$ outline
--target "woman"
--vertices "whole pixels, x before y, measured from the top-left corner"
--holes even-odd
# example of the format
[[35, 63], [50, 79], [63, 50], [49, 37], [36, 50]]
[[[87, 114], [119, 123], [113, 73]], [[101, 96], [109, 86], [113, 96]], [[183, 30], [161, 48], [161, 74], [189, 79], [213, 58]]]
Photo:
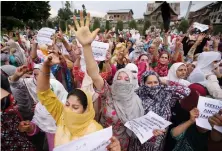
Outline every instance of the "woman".
[[133, 44], [134, 43], [130, 40], [128, 40], [126, 47], [128, 50], [128, 54], [129, 54], [134, 51]]
[[131, 71], [133, 75], [133, 78], [137, 89], [139, 87], [138, 82], [138, 68], [135, 64], [131, 63], [130, 63], [128, 64], [127, 64], [125, 68]]
[[152, 63], [152, 67], [153, 67], [155, 72], [161, 77], [164, 77], [168, 75], [168, 70], [171, 65], [170, 62], [170, 57], [168, 53], [169, 52], [162, 52], [160, 55], [159, 60], [157, 61], [153, 61]]
[[[92, 100], [92, 96], [90, 96], [81, 89], [75, 89], [68, 94], [66, 104], [64, 107], [61, 103], [50, 89], [49, 78], [48, 74], [50, 71], [50, 66], [60, 63], [61, 57], [61, 53], [57, 52], [51, 51], [51, 54], [47, 58], [44, 63], [37, 81], [37, 91], [38, 97], [41, 102], [46, 108], [56, 121], [57, 129], [55, 136], [55, 146], [58, 146], [79, 138], [97, 131], [101, 130], [103, 127], [94, 120], [95, 114], [93, 107]], [[112, 151], [116, 150], [120, 151], [118, 142], [113, 142], [108, 147]], [[83, 13], [81, 10], [80, 14], [81, 18], [81, 25], [83, 20]], [[87, 37], [93, 37], [90, 35], [83, 35], [85, 40], [87, 40]], [[86, 24], [89, 24], [89, 13], [87, 16]], [[96, 35], [91, 39], [95, 39]], [[75, 34], [76, 36], [79, 34]], [[76, 20], [73, 21], [77, 22]], [[113, 140], [115, 139], [110, 139]]]
[[[175, 105], [176, 101], [178, 101], [184, 98], [189, 95], [190, 91], [190, 89], [186, 87], [170, 81], [161, 81], [165, 83], [163, 84], [165, 85], [161, 84], [159, 77], [155, 72], [151, 71], [146, 71], [143, 75], [141, 81], [141, 86], [136, 91], [137, 95], [141, 98], [145, 114], [146, 114], [150, 111], [154, 112], [165, 119], [169, 121], [171, 120], [172, 113], [171, 112], [171, 108]], [[130, 141], [129, 151], [140, 151], [144, 150], [149, 151], [162, 151], [164, 142], [165, 135], [164, 135], [153, 138], [142, 145], [141, 144], [137, 138], [132, 137]]]
[[222, 89], [221, 89], [218, 81], [216, 76], [214, 72], [215, 69], [218, 68], [221, 60], [221, 54], [218, 52], [203, 52], [199, 55], [196, 67], [193, 71], [188, 78], [188, 82], [189, 81], [193, 83], [199, 83], [206, 87], [210, 95], [214, 97], [213, 98], [222, 100]]
[[160, 78], [160, 79], [164, 79], [179, 83], [182, 85], [188, 86], [192, 83], [188, 82], [190, 81], [184, 80], [186, 78], [187, 72], [187, 68], [185, 64], [181, 62], [177, 63], [174, 63], [171, 67], [168, 73], [167, 77]]
[[133, 50], [129, 55], [129, 59], [131, 63], [135, 63], [135, 62], [141, 54], [146, 54], [146, 52], [144, 50], [144, 44], [141, 42], [137, 42], [134, 52]]
[[150, 66], [151, 60], [149, 56], [150, 55], [145, 54], [143, 54], [139, 56], [137, 61], [138, 71], [138, 76], [139, 82], [140, 82], [142, 74], [146, 71], [153, 71], [153, 68]]
[[127, 130], [127, 128], [123, 125], [128, 121], [137, 118], [143, 115], [143, 110], [142, 106], [141, 101], [137, 95], [135, 94], [134, 90], [136, 86], [133, 81], [133, 77], [132, 73], [128, 70], [123, 68], [117, 71], [114, 77], [112, 86], [110, 87], [103, 79], [99, 74], [97, 64], [93, 57], [92, 52], [91, 44], [95, 38], [99, 30], [97, 29], [91, 33], [88, 27], [89, 25], [89, 16], [87, 16], [86, 27], [84, 24], [83, 17], [80, 17], [80, 22], [81, 24], [80, 27], [76, 19], [74, 19], [75, 24], [77, 27], [77, 31], [74, 32], [77, 38], [82, 45], [83, 46], [84, 56], [86, 63], [87, 73], [91, 78], [95, 87], [95, 90], [101, 95], [102, 103], [102, 111], [101, 116], [100, 123], [105, 127], [113, 126], [113, 134], [119, 139], [121, 146], [121, 150], [126, 151], [128, 148], [129, 138], [132, 134], [132, 132]]
[[34, 151], [36, 150], [34, 146], [28, 138], [26, 134], [18, 131], [18, 127], [19, 123], [22, 119], [22, 118], [20, 114], [16, 108], [15, 103], [14, 97], [12, 95], [10, 90], [10, 86], [8, 81], [6, 77], [5, 76], [1, 74], [1, 149], [6, 151], [9, 150], [15, 151], [17, 150], [30, 151]]

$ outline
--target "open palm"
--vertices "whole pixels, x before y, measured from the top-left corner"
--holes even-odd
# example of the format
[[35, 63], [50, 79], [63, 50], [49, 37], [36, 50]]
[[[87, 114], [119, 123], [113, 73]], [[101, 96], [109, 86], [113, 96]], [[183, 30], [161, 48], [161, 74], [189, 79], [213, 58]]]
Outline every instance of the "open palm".
[[73, 30], [75, 35], [78, 40], [83, 46], [91, 44], [95, 38], [98, 33], [100, 29], [99, 28], [95, 30], [92, 32], [90, 32], [89, 28], [90, 18], [90, 14], [88, 13], [86, 18], [86, 22], [84, 26], [84, 22], [83, 11], [80, 11], [80, 24], [77, 22], [79, 21], [77, 21], [75, 16], [73, 17], [75, 25], [77, 30], [75, 32], [74, 28], [71, 28], [71, 30]]

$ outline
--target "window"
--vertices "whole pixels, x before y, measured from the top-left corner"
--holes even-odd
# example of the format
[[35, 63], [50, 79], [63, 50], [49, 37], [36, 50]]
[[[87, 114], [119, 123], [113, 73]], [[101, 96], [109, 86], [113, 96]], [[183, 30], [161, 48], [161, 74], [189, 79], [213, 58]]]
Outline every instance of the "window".
[[116, 16], [119, 17], [119, 15]]
[[114, 15], [114, 19], [116, 16], [117, 15]]

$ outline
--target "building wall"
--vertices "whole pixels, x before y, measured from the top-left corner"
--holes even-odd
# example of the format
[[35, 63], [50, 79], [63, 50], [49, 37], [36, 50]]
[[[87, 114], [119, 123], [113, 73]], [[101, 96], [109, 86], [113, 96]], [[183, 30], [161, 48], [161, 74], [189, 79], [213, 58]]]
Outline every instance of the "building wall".
[[153, 25], [157, 27], [158, 29], [160, 27], [163, 21], [162, 18], [161, 12], [161, 8], [158, 8], [157, 10], [150, 15], [145, 15], [144, 18], [145, 21], [150, 21], [151, 25]]
[[219, 5], [214, 5], [210, 13], [209, 18], [212, 24], [222, 24], [222, 3], [217, 4]]
[[107, 18], [105, 19], [109, 20], [113, 20], [116, 21], [120, 20], [124, 21], [128, 21], [134, 18], [132, 18], [132, 13], [130, 12], [128, 13], [121, 13], [111, 14], [107, 14]]

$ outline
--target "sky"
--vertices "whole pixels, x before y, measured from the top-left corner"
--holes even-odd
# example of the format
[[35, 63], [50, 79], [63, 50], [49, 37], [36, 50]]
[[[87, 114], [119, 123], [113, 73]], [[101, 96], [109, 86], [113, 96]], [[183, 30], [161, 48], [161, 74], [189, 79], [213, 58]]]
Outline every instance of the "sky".
[[[134, 19], [143, 18], [143, 15], [146, 10], [146, 8], [148, 1], [75, 1], [73, 2], [75, 10], [76, 9], [82, 9], [82, 4], [84, 4], [87, 10], [87, 12], [90, 12], [91, 16], [98, 17], [104, 17], [109, 10], [124, 9], [132, 9], [134, 13]], [[51, 12], [51, 17], [55, 17], [56, 16], [58, 11], [62, 6], [62, 2], [60, 1], [50, 1], [51, 9], [50, 14]], [[199, 9], [215, 1], [193, 1], [192, 4], [191, 11], [194, 11]], [[185, 16], [188, 8], [189, 2], [190, 1], [180, 1], [180, 16], [178, 17], [182, 17]], [[151, 3], [153, 2], [148, 2]]]

